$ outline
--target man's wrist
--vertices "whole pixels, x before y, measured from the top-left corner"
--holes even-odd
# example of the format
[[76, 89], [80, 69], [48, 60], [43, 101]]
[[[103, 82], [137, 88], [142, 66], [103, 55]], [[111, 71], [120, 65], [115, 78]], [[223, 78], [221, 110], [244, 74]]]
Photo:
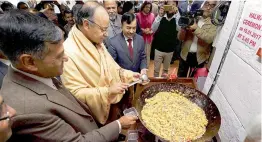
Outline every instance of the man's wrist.
[[121, 133], [122, 127], [120, 121], [121, 120], [116, 120], [118, 124], [119, 128], [119, 133]]

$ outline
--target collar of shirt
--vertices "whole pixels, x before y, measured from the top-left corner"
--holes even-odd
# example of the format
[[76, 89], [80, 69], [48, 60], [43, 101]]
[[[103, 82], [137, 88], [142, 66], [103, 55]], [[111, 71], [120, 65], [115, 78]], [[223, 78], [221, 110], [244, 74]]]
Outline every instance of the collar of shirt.
[[8, 60], [4, 59], [0, 59], [1, 62], [8, 66], [12, 63]]
[[[128, 39], [130, 38], [128, 38], [123, 34], [126, 42], [127, 44], [128, 47], [129, 45]], [[133, 47], [133, 38], [131, 38], [132, 40], [131, 45], [132, 43], [132, 49]]]
[[[129, 39], [130, 38], [128, 38], [123, 34], [126, 41]], [[133, 42], [133, 38], [131, 38], [132, 40]]]
[[168, 21], [172, 20], [172, 19], [177, 17], [177, 14], [175, 14], [170, 18], [167, 17], [167, 14], [164, 15], [164, 16]]
[[50, 78], [45, 78], [41, 77], [28, 73], [25, 72], [18, 69], [14, 67], [13, 66], [11, 63], [11, 68], [18, 72], [23, 74], [34, 79], [39, 81], [52, 88], [56, 90], [57, 90], [56, 86], [54, 85], [52, 79]]

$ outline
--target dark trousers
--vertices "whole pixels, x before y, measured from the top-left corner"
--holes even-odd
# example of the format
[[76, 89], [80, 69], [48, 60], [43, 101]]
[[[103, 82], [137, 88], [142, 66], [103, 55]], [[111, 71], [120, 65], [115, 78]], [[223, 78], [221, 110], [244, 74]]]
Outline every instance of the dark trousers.
[[177, 40], [177, 44], [174, 50], [173, 55], [171, 62], [171, 63], [175, 61], [176, 60], [180, 59], [180, 55], [182, 43], [181, 41]]
[[[189, 52], [187, 58], [187, 60], [185, 61], [181, 58], [180, 57], [179, 66], [178, 73], [178, 77], [187, 77], [187, 75], [189, 67], [192, 68], [200, 68], [204, 67], [205, 63], [206, 62], [204, 62], [200, 64], [198, 64], [196, 56], [196, 53], [193, 53]], [[192, 77], [193, 77], [194, 73], [195, 70], [192, 71], [191, 69], [189, 76]]]

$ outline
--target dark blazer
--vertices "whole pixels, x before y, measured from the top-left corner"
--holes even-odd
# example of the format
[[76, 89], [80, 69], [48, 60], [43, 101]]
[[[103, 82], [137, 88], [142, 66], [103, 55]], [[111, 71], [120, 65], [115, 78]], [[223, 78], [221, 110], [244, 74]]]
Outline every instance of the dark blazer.
[[48, 86], [38, 81], [13, 70], [13, 69], [9, 67], [8, 72], [3, 81], [3, 85], [1, 91], [1, 93], [6, 103], [11, 106], [17, 111], [17, 115], [13, 119], [13, 124], [12, 126], [13, 134], [9, 141], [14, 142], [53, 142], [103, 142], [112, 141], [118, 138], [119, 132], [119, 127], [117, 122], [115, 121], [99, 129], [96, 123], [91, 115], [88, 107], [76, 99], [62, 85], [58, 80], [54, 80], [58, 83], [54, 83], [59, 90], [55, 90]]
[[1, 88], [3, 79], [7, 72], [8, 68], [8, 66], [0, 61], [0, 90]]
[[132, 60], [129, 53], [128, 46], [124, 37], [123, 33], [121, 33], [110, 39], [109, 44], [110, 42], [110, 45], [108, 49], [109, 52], [114, 59], [122, 68], [134, 71], [135, 72], [140, 72], [141, 70], [142, 69], [147, 68], [147, 64], [145, 50], [145, 44], [143, 39], [141, 35], [135, 34], [135, 36], [133, 38], [133, 53], [134, 59]]

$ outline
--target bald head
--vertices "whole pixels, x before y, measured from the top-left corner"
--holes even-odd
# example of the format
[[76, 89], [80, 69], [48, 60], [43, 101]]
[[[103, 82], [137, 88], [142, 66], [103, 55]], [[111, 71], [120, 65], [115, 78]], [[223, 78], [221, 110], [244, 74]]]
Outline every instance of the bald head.
[[98, 9], [100, 11], [97, 13], [101, 12], [103, 13], [100, 13], [101, 15], [106, 14], [107, 16], [107, 13], [105, 9], [98, 3], [93, 1], [89, 1], [91, 2], [86, 2], [78, 12], [76, 18], [76, 22], [78, 25], [82, 25], [83, 23], [83, 19], [87, 19], [87, 18], [91, 20], [93, 20], [95, 15], [95, 12], [96, 14]]
[[104, 8], [103, 6], [96, 2], [86, 2], [77, 14], [76, 22], [81, 32], [85, 35], [87, 39], [89, 39], [92, 43], [101, 44], [103, 41], [107, 36], [107, 30], [109, 26], [109, 16], [107, 12]]
[[104, 0], [103, 3], [104, 6], [108, 4], [115, 4], [117, 7], [117, 1], [115, 0]]

